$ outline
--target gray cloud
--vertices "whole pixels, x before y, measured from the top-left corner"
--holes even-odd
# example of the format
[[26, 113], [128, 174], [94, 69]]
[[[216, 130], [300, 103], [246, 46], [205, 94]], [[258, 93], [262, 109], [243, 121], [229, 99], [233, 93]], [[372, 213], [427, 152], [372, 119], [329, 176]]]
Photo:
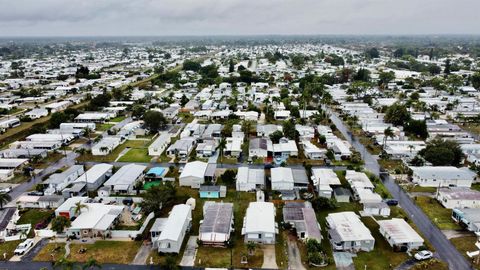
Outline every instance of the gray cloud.
[[0, 36], [27, 36], [31, 35], [64, 36], [101, 35], [209, 35], [222, 34], [233, 35], [256, 34], [443, 34], [480, 34], [476, 12], [480, 9], [480, 1], [476, 0], [308, 0], [75, 0], [0, 0]]

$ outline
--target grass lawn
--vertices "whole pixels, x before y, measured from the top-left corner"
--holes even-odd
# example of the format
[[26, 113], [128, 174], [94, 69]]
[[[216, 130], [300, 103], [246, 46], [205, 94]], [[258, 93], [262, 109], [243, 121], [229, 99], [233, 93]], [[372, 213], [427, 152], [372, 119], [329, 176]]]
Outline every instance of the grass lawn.
[[141, 140], [127, 140], [127, 141], [115, 148], [112, 152], [107, 155], [103, 156], [94, 156], [90, 153], [86, 153], [83, 155], [78, 157], [77, 160], [80, 162], [96, 161], [97, 162], [111, 162], [115, 161], [118, 156], [125, 148], [140, 149], [147, 148], [150, 142]]
[[46, 246], [41, 249], [39, 253], [35, 256], [33, 260], [36, 261], [52, 261], [52, 255], [53, 253], [53, 257], [54, 261], [55, 261], [61, 258], [65, 255], [65, 243], [48, 243]]
[[[68, 259], [78, 262], [85, 262], [90, 258], [94, 258], [97, 262], [102, 263], [110, 263], [127, 264], [131, 263], [135, 256], [142, 243], [139, 241], [97, 241], [93, 244], [70, 244], [71, 252]], [[79, 254], [78, 251], [82, 248], [86, 248], [88, 250], [83, 254]]]
[[353, 259], [354, 261], [355, 269], [363, 269], [366, 265], [366, 269], [379, 270], [390, 269], [390, 264], [394, 267], [400, 264], [405, 261], [408, 257], [406, 253], [400, 252], [394, 252], [388, 243], [379, 232], [379, 227], [377, 223], [371, 217], [366, 217], [361, 220], [370, 231], [375, 239], [375, 247], [373, 251], [369, 252], [361, 252], [357, 253], [357, 257]]
[[433, 198], [428, 197], [424, 196], [417, 196], [415, 202], [424, 212], [440, 229], [445, 230], [461, 230], [462, 228], [451, 219], [451, 210], [443, 207], [438, 201]]
[[[234, 246], [233, 249], [233, 263], [234, 267], [249, 268], [260, 268], [263, 262], [263, 252], [260, 246], [256, 248], [254, 256], [248, 256], [248, 264], [241, 264], [241, 255], [248, 252], [247, 251], [241, 231], [243, 224], [243, 219], [246, 213], [246, 209], [251, 201], [255, 201], [255, 193], [237, 192], [233, 189], [228, 189], [226, 198], [218, 199], [214, 201], [233, 202], [234, 204], [235, 231], [232, 237], [233, 237]], [[230, 249], [226, 248], [217, 248], [200, 246], [197, 253], [195, 266], [212, 267], [230, 267]], [[205, 199], [199, 199], [198, 191], [189, 188], [179, 187], [177, 190], [177, 197], [184, 197], [182, 198], [192, 197], [196, 199], [196, 206], [193, 213], [192, 230], [192, 235], [198, 235], [199, 223], [203, 215], [202, 210]]]
[[379, 159], [378, 161], [380, 166], [386, 170], [392, 172], [397, 172], [397, 171], [401, 173], [404, 171], [403, 162], [400, 160], [393, 160], [389, 159], [387, 160], [383, 159]]
[[[436, 187], [423, 187], [416, 185], [418, 186], [410, 186], [405, 189], [409, 192], [420, 192], [431, 193], [435, 193], [437, 189]], [[472, 187], [473, 189], [473, 184]]]
[[2, 260], [3, 260], [3, 254], [6, 253], [7, 255], [6, 257], [8, 261], [14, 254], [13, 253], [16, 248], [23, 240], [17, 240], [15, 241], [11, 241], [5, 242], [0, 244], [0, 252]]
[[105, 131], [109, 129], [115, 125], [113, 124], [101, 123], [103, 124], [96, 124], [96, 131]]
[[34, 167], [37, 168], [46, 168], [51, 165], [51, 164], [56, 162], [62, 158], [64, 154], [64, 152], [62, 151], [56, 151], [48, 153], [47, 157], [34, 164]]
[[36, 224], [41, 222], [47, 219], [52, 215], [54, 211], [53, 210], [39, 209], [30, 209], [25, 212], [21, 214], [20, 218], [17, 223], [18, 224], [32, 224], [32, 226], [35, 226]]
[[237, 158], [227, 157], [223, 156], [225, 157], [219, 157], [217, 161], [218, 163], [229, 164], [237, 164], [238, 162]]
[[110, 122], [114, 122], [117, 123], [122, 121], [126, 119], [126, 117], [124, 116], [119, 116], [112, 119], [108, 121]]
[[[472, 262], [472, 264], [476, 262], [471, 260], [466, 254], [467, 251], [471, 252], [479, 249], [475, 246], [476, 240], [477, 242], [477, 237], [472, 234], [472, 236], [465, 236], [449, 239], [452, 243], [467, 260]], [[474, 264], [475, 269], [480, 269], [480, 264]]]
[[480, 191], [480, 183], [472, 183], [471, 188], [471, 189], [475, 190]]
[[150, 162], [152, 158], [148, 154], [148, 148], [131, 148], [128, 152], [119, 159], [120, 162], [139, 162], [146, 163]]
[[476, 134], [480, 135], [480, 126], [479, 124], [475, 124], [471, 123], [472, 124], [460, 125], [461, 129], [462, 128], [475, 134]]
[[358, 138], [361, 144], [363, 144], [372, 155], [379, 155], [382, 151], [382, 147], [378, 145], [375, 145], [373, 138], [370, 138], [363, 135], [359, 135]]
[[15, 173], [13, 178], [10, 179], [4, 182], [14, 184], [19, 184], [30, 180], [32, 178], [30, 177], [20, 173]]

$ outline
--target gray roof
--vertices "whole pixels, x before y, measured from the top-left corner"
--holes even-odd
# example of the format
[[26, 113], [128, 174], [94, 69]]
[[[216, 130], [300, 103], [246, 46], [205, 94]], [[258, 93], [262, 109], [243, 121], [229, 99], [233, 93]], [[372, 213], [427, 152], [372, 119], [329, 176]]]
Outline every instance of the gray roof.
[[299, 184], [308, 184], [309, 182], [309, 180], [305, 170], [303, 169], [292, 169], [293, 179], [294, 177], [294, 183]]
[[204, 219], [200, 227], [200, 233], [229, 233], [231, 229], [231, 225], [233, 213], [233, 203], [213, 203], [207, 205], [204, 211]]
[[200, 192], [208, 191], [212, 192], [213, 191], [220, 192], [221, 186], [204, 185], [201, 185], [199, 189]]

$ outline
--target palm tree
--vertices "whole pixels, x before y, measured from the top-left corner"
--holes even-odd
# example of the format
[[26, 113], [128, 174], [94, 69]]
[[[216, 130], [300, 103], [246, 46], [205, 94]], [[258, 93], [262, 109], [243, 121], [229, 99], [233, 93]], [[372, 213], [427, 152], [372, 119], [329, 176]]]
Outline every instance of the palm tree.
[[384, 137], [383, 148], [385, 148], [387, 140], [389, 137], [392, 138], [394, 137], [394, 134], [392, 129], [390, 128], [392, 127], [389, 127], [384, 130]]
[[246, 245], [249, 255], [253, 255], [255, 250], [257, 246], [257, 244], [255, 242], [249, 241]]
[[0, 193], [0, 209], [3, 209], [3, 206], [8, 203], [11, 199], [10, 195], [6, 193]]
[[101, 146], [99, 150], [102, 152], [109, 152], [109, 148], [105, 146], [102, 147]]
[[220, 161], [221, 164], [222, 162], [222, 160], [225, 148], [227, 143], [224, 137], [222, 137], [216, 149], [219, 151]]
[[74, 215], [77, 216], [81, 213], [82, 208], [83, 208], [87, 209], [88, 207], [87, 205], [80, 203], [82, 202], [78, 202], [75, 204], [74, 211]]
[[411, 154], [412, 152], [412, 151], [415, 147], [412, 145], [408, 145], [408, 147], [410, 151]]
[[20, 233], [20, 237], [18, 238], [23, 239], [27, 239], [28, 237], [28, 235], [26, 231], [25, 230], [21, 230]]
[[93, 258], [92, 257], [87, 260], [87, 261], [82, 267], [83, 270], [91, 269], [95, 269], [96, 268], [100, 269], [102, 268], [100, 264]]

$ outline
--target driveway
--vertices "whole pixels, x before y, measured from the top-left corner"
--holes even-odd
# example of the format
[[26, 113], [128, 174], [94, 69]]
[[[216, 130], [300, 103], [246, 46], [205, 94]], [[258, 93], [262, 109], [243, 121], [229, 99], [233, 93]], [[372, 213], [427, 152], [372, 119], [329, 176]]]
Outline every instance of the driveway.
[[149, 256], [152, 249], [152, 245], [150, 244], [146, 244], [144, 243], [138, 251], [134, 259], [131, 264], [134, 265], [146, 265], [146, 261], [148, 256]]
[[296, 241], [295, 238], [287, 237], [288, 255], [288, 269], [297, 270], [305, 270], [305, 268], [302, 263], [301, 260], [301, 255]]
[[278, 269], [277, 262], [276, 264], [275, 246], [273, 245], [263, 245], [262, 250], [263, 250], [264, 258], [262, 268], [267, 269]]
[[21, 259], [21, 261], [32, 261], [35, 256], [43, 249], [49, 241], [48, 239], [44, 238], [43, 238], [39, 240], [37, 244], [32, 247]]
[[190, 237], [187, 243], [182, 259], [179, 265], [182, 266], [194, 266], [195, 259], [198, 245], [197, 246], [197, 242], [198, 236], [190, 236]]

